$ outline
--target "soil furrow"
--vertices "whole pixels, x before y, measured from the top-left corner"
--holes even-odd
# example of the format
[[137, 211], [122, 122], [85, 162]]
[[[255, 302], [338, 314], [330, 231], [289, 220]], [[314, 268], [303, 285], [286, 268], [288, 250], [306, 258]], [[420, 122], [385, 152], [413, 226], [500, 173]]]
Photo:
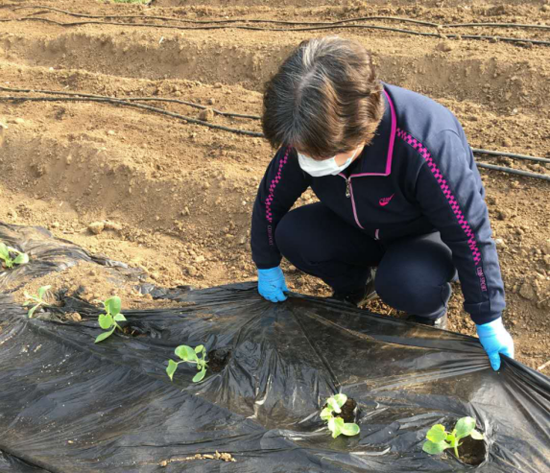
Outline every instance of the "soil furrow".
[[[7, 61], [23, 64], [69, 70], [83, 70], [123, 77], [157, 80], [166, 79], [183, 79], [242, 86], [260, 92], [264, 83], [274, 72], [283, 58], [305, 36], [292, 33], [274, 44], [264, 32], [257, 35], [241, 32], [234, 41], [229, 33], [222, 36], [203, 32], [193, 32], [192, 36], [160, 31], [156, 33], [131, 31], [124, 34], [115, 27], [106, 27], [103, 32], [89, 31], [56, 31], [52, 37], [23, 33], [6, 33], [0, 37], [0, 53]], [[550, 106], [545, 98], [550, 94], [550, 61], [541, 62], [538, 50], [523, 53], [513, 61], [503, 60], [500, 56], [509, 54], [510, 45], [498, 45], [488, 59], [484, 48], [459, 49], [454, 45], [428, 39], [417, 39], [414, 48], [407, 39], [392, 47], [382, 48], [379, 41], [358, 37], [374, 51], [382, 79], [395, 84], [437, 97], [480, 103], [500, 111], [524, 106], [526, 113], [548, 113]], [[550, 60], [550, 47], [545, 57]], [[450, 51], [442, 51], [448, 46]]]

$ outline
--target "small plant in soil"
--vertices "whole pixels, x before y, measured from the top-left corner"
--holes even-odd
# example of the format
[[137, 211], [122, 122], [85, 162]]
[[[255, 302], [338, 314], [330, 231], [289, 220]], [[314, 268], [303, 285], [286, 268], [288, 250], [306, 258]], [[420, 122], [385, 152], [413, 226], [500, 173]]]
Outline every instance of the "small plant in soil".
[[176, 347], [175, 353], [182, 361], [176, 362], [170, 359], [166, 371], [172, 382], [174, 374], [177, 369], [179, 364], [186, 362], [192, 364], [196, 364], [198, 372], [193, 378], [193, 382], [198, 383], [205, 378], [207, 366], [205, 346], [201, 345], [194, 348], [184, 345]]
[[23, 265], [29, 263], [29, 256], [25, 253], [19, 251], [13, 248], [8, 246], [2, 242], [0, 242], [0, 260], [2, 261], [2, 265], [7, 269], [11, 269], [16, 265]]
[[427, 432], [426, 436], [427, 440], [423, 445], [423, 451], [429, 454], [436, 455], [443, 453], [447, 449], [452, 448], [457, 459], [461, 459], [457, 448], [463, 444], [459, 441], [469, 436], [475, 440], [484, 440], [483, 434], [475, 429], [476, 425], [476, 420], [471, 417], [465, 417], [458, 420], [454, 429], [450, 433], [446, 431], [444, 426], [440, 424], [435, 425]]
[[95, 340], [96, 344], [106, 339], [112, 335], [117, 328], [122, 331], [122, 329], [117, 322], [122, 322], [127, 320], [121, 312], [121, 299], [117, 295], [108, 299], [103, 302], [105, 313], [100, 314], [98, 321], [101, 328], [106, 331], [98, 336]]
[[344, 419], [340, 415], [342, 412], [342, 408], [348, 400], [348, 397], [344, 394], [337, 394], [327, 399], [326, 404], [320, 415], [321, 419], [327, 422], [328, 429], [332, 432], [332, 437], [336, 439], [339, 435], [354, 436], [360, 434], [360, 427], [354, 423], [346, 423]]
[[52, 287], [49, 285], [40, 287], [38, 291], [38, 295], [34, 296], [26, 292], [24, 293], [26, 300], [22, 306], [26, 306], [33, 305], [33, 307], [29, 309], [28, 313], [28, 317], [32, 318], [36, 310], [43, 306], [50, 306], [44, 299], [45, 293]]

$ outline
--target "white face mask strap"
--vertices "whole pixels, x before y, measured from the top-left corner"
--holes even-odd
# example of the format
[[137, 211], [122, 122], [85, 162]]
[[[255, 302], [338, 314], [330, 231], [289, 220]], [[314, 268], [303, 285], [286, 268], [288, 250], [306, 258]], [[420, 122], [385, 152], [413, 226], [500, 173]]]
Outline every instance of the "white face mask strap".
[[355, 150], [351, 157], [348, 159], [353, 160], [355, 156], [356, 155], [358, 150], [359, 150], [360, 146], [358, 146]]

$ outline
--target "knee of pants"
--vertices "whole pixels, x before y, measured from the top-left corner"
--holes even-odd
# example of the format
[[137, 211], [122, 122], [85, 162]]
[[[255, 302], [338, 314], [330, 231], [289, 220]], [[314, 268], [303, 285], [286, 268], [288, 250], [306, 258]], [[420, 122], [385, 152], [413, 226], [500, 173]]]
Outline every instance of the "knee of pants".
[[390, 306], [398, 310], [411, 314], [423, 316], [439, 316], [444, 311], [451, 294], [451, 285], [446, 281], [435, 281], [427, 276], [426, 278], [411, 277], [406, 274], [393, 274], [379, 270], [376, 276], [375, 285], [376, 292], [383, 301]]

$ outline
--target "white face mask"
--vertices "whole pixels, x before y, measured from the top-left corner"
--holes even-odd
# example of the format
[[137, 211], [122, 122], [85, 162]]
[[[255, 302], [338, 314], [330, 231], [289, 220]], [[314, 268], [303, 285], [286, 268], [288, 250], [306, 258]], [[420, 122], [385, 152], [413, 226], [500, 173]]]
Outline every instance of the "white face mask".
[[314, 177], [321, 177], [331, 175], [337, 175], [348, 167], [353, 160], [359, 148], [357, 148], [351, 157], [346, 160], [346, 162], [339, 166], [336, 162], [334, 157], [322, 160], [315, 160], [300, 153], [298, 155], [299, 164], [302, 170]]

